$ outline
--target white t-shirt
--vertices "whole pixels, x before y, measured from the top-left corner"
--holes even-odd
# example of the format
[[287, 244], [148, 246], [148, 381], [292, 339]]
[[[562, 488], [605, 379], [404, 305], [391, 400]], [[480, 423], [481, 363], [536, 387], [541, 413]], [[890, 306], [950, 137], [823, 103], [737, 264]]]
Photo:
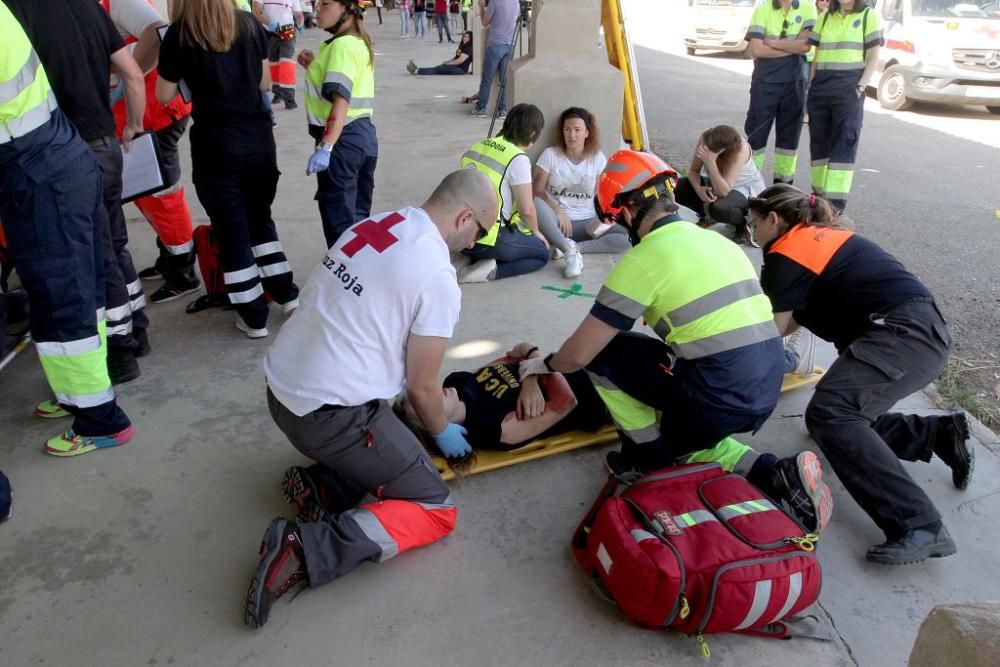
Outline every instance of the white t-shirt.
[[144, 30], [154, 23], [165, 23], [164, 19], [147, 0], [110, 0], [108, 5], [110, 18], [123, 37], [133, 36], [131, 37], [139, 38]]
[[597, 178], [604, 169], [607, 163], [606, 156], [599, 150], [587, 157], [580, 164], [575, 164], [567, 158], [559, 147], [554, 146], [545, 149], [538, 158], [537, 165], [549, 174], [546, 189], [547, 193], [556, 200], [567, 213], [570, 220], [582, 220], [595, 217], [594, 196]]
[[461, 295], [445, 242], [427, 214], [422, 209], [410, 207], [377, 215], [348, 229], [315, 269], [300, 294], [300, 306], [283, 327], [262, 361], [268, 385], [281, 404], [300, 417], [325, 405], [356, 406], [374, 399], [390, 399], [404, 390], [406, 345], [408, 334], [450, 338], [460, 313]]
[[509, 163], [500, 187], [503, 204], [501, 213], [504, 219], [509, 220], [514, 206], [514, 198], [511, 185], [523, 185], [532, 183], [530, 158], [525, 154], [519, 154]]
[[275, 22], [280, 26], [285, 25], [294, 24], [294, 20], [293, 13], [297, 13], [301, 11], [301, 4], [300, 0], [265, 0], [262, 2], [259, 0], [255, 0], [255, 4], [262, 4], [264, 17], [268, 23]]

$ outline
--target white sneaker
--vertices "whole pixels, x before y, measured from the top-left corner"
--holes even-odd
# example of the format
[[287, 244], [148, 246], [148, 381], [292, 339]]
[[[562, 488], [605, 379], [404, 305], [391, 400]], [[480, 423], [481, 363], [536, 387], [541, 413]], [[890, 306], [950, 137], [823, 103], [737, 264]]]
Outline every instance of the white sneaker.
[[287, 316], [291, 316], [299, 306], [299, 299], [295, 298], [286, 303], [280, 304], [281, 306], [283, 315]]
[[495, 277], [497, 264], [495, 259], [485, 259], [474, 263], [462, 269], [458, 274], [458, 283], [471, 283], [486, 282]]
[[269, 336], [269, 332], [266, 327], [258, 329], [248, 326], [240, 315], [237, 315], [235, 324], [236, 328], [245, 334], [249, 339], [257, 339]]
[[784, 343], [785, 347], [793, 351], [798, 357], [798, 362], [792, 373], [801, 376], [806, 376], [813, 373], [815, 366], [816, 342], [815, 336], [808, 329], [800, 328], [785, 338]]
[[565, 257], [565, 253], [557, 247], [552, 246], [550, 252], [550, 259], [553, 261], [557, 261]]
[[576, 278], [582, 273], [583, 265], [583, 260], [582, 255], [576, 247], [575, 244], [570, 251], [566, 255], [566, 263], [563, 274], [567, 278]]
[[457, 273], [472, 263], [471, 257], [463, 253], [457, 253], [451, 256], [451, 263]]

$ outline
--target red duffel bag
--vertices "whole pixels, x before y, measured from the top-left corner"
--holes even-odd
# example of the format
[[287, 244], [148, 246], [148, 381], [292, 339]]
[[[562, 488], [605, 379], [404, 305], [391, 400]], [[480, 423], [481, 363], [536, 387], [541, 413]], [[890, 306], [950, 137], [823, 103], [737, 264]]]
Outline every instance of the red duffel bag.
[[706, 655], [710, 654], [703, 634], [738, 632], [785, 639], [791, 634], [783, 622], [817, 601], [821, 587], [821, 568], [813, 550], [818, 539], [742, 476], [725, 473], [717, 463], [675, 466], [654, 472], [629, 482], [612, 475], [578, 528], [571, 543], [577, 560], [599, 589], [612, 599], [630, 620], [647, 627], [675, 629], [695, 637]]

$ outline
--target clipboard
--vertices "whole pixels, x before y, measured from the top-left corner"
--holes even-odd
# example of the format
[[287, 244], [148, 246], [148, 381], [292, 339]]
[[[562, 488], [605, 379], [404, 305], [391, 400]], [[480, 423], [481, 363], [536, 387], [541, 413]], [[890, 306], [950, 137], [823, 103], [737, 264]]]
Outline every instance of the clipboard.
[[130, 143], [130, 148], [127, 153], [122, 146], [123, 163], [122, 176], [122, 202], [126, 203], [145, 196], [167, 189], [169, 185], [162, 163], [159, 145], [156, 135], [152, 132], [145, 132], [135, 136]]
[[[184, 80], [178, 81], [178, 89], [182, 99], [186, 103], [191, 103], [192, 99], [191, 90]], [[165, 25], [157, 28], [156, 31], [162, 45], [162, 43], [168, 29], [169, 29], [169, 25]]]

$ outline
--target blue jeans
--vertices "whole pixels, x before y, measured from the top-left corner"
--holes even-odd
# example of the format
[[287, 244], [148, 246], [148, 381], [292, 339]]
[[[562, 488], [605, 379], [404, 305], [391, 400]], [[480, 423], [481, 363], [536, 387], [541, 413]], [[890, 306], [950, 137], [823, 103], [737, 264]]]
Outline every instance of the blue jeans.
[[400, 10], [401, 32], [401, 36], [407, 36], [409, 31], [409, 10]]
[[499, 104], [500, 113], [506, 113], [506, 91], [505, 86], [507, 65], [509, 60], [510, 50], [510, 43], [505, 44], [491, 44], [487, 46], [485, 53], [478, 100], [476, 106], [476, 111], [483, 113], [488, 105], [494, 75], [497, 74], [503, 91]]
[[488, 246], [477, 243], [472, 249], [462, 251], [474, 261], [478, 261], [491, 258], [497, 261], [496, 279], [506, 278], [533, 272], [543, 267], [549, 261], [549, 252], [543, 243], [537, 236], [525, 234], [521, 231], [503, 226], [499, 232], [494, 246]]
[[417, 73], [419, 75], [463, 75], [467, 73], [460, 66], [454, 65], [450, 65], [442, 64], [437, 66], [432, 67], [418, 68]]
[[424, 38], [426, 30], [426, 12], [420, 12], [418, 11], [413, 13], [414, 21], [414, 37]]

